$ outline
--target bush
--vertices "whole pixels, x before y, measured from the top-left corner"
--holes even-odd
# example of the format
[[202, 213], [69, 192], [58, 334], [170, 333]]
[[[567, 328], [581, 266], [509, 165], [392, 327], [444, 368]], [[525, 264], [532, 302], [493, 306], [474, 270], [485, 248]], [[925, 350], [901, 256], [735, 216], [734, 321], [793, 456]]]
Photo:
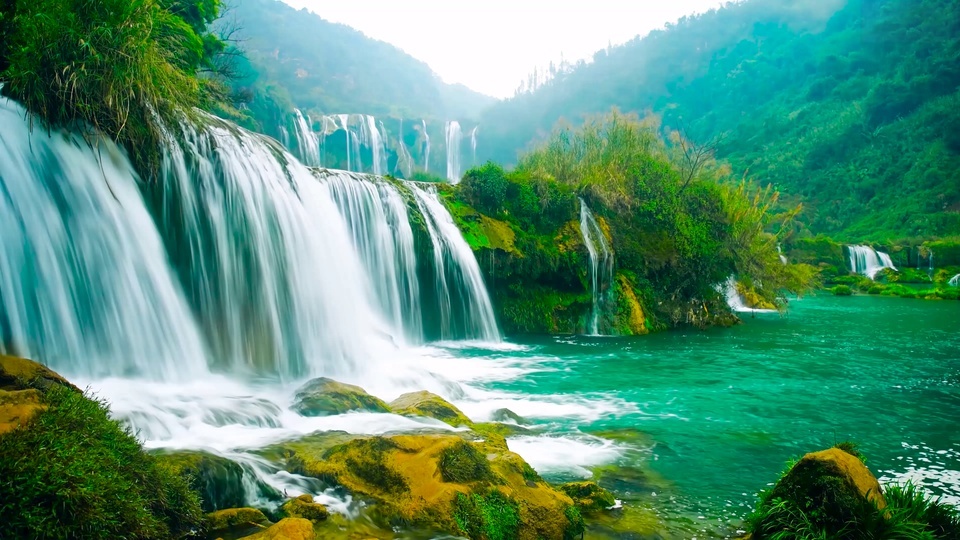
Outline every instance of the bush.
[[852, 290], [849, 286], [845, 285], [838, 285], [833, 287], [832, 291], [835, 296], [852, 296]]
[[25, 425], [0, 437], [0, 515], [4, 533], [19, 538], [153, 539], [182, 538], [201, 529], [203, 516], [198, 495], [189, 489], [188, 480], [143, 451], [140, 442], [120, 423], [109, 418], [106, 403], [61, 386], [52, 386], [43, 397], [47, 408]]

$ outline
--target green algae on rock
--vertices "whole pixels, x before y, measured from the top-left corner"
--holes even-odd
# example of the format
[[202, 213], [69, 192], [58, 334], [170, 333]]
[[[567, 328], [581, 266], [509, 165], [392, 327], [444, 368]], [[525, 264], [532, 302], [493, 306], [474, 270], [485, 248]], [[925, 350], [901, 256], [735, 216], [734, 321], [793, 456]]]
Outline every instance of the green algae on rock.
[[360, 387], [343, 383], [324, 377], [320, 377], [307, 382], [297, 390], [292, 409], [304, 416], [321, 416], [341, 414], [352, 411], [361, 411], [385, 413], [390, 411], [389, 407], [380, 399], [369, 394]]
[[314, 532], [313, 523], [306, 519], [294, 517], [289, 517], [281, 520], [262, 531], [252, 535], [244, 537], [243, 540], [313, 540], [317, 537]]
[[610, 492], [596, 484], [595, 482], [585, 481], [581, 482], [572, 482], [561, 485], [559, 489], [571, 497], [578, 509], [584, 514], [606, 510], [616, 505], [616, 499]]
[[243, 507], [225, 509], [207, 514], [205, 521], [208, 531], [212, 533], [225, 531], [233, 529], [254, 528], [261, 528], [270, 525], [270, 520], [265, 516], [261, 510], [254, 508]]
[[459, 426], [472, 424], [471, 420], [457, 408], [441, 397], [428, 391], [405, 393], [390, 403], [389, 406], [395, 414], [410, 416], [422, 416], [436, 419], [456, 427]]

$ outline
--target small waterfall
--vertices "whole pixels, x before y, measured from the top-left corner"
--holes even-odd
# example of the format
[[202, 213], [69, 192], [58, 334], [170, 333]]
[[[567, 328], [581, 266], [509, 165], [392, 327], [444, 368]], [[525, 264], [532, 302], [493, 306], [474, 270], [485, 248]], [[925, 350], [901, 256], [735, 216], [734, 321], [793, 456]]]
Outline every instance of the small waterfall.
[[599, 328], [599, 321], [612, 289], [614, 258], [606, 236], [583, 199], [579, 199], [580, 205], [580, 228], [583, 239], [588, 251], [590, 262], [589, 272], [591, 285], [592, 303], [592, 309], [587, 330], [592, 335], [600, 335]]
[[410, 183], [410, 187], [429, 233], [433, 249], [435, 270], [437, 275], [436, 288], [442, 323], [442, 339], [449, 339], [462, 335], [469, 339], [497, 342], [501, 340], [489, 296], [484, 283], [480, 269], [472, 250], [463, 237], [449, 213], [440, 201], [435, 186]]
[[782, 253], [782, 250], [780, 244], [777, 245], [777, 250], [779, 257], [780, 261], [785, 265], [788, 264], [788, 260], [786, 256]]
[[347, 171], [353, 171], [357, 163], [351, 161], [353, 144], [353, 141], [349, 127], [349, 115], [345, 114], [336, 115], [340, 122], [340, 126], [343, 130], [345, 134], [345, 139], [347, 158]]
[[745, 300], [740, 294], [737, 288], [737, 282], [735, 276], [730, 276], [722, 286], [717, 288], [725, 295], [728, 306], [736, 313], [773, 313], [777, 312], [776, 310], [752, 308], [747, 305]]
[[422, 118], [421, 122], [421, 126], [423, 162], [423, 169], [425, 172], [429, 172], [429, 161], [431, 145], [426, 123]]
[[461, 178], [461, 152], [462, 134], [460, 124], [456, 121], [447, 121], [445, 128], [445, 138], [447, 157], [447, 180], [454, 184], [458, 183]]
[[884, 268], [888, 268], [896, 270], [889, 255], [885, 253], [876, 251], [872, 247], [861, 245], [852, 246], [847, 246], [849, 256], [850, 266], [852, 272], [860, 274], [872, 279]]
[[478, 126], [474, 126], [470, 132], [471, 159], [471, 166], [474, 167], [478, 166], [477, 159], [477, 136]]
[[295, 112], [294, 134], [296, 142], [296, 146], [295, 150], [300, 161], [307, 166], [320, 166], [320, 140], [317, 134], [313, 132], [309, 116], [305, 117], [298, 108]]
[[403, 121], [401, 118], [398, 140], [398, 160], [397, 167], [403, 174], [405, 178], [409, 178], [413, 175], [414, 161], [403, 139]]
[[960, 287], [960, 274], [956, 274], [958, 275], [953, 276], [948, 282], [949, 285], [953, 287]]

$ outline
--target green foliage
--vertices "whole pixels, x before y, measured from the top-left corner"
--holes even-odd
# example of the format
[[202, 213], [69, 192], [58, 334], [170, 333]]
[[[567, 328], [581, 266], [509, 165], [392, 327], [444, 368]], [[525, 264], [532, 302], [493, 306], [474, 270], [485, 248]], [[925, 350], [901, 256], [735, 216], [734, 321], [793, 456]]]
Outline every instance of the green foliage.
[[212, 87], [196, 78], [196, 71], [209, 63], [211, 56], [219, 52], [219, 41], [205, 33], [206, 24], [216, 17], [219, 1], [211, 0], [13, 0], [0, 5], [0, 28], [4, 44], [0, 50], [4, 93], [17, 99], [46, 125], [89, 125], [122, 142], [140, 164], [154, 160], [160, 133], [158, 118], [200, 104], [203, 96], [202, 89]]
[[476, 493], [469, 495], [458, 493], [453, 502], [453, 515], [460, 532], [472, 540], [508, 540], [517, 538], [520, 526], [520, 515], [518, 506], [516, 502], [498, 490], [492, 489], [485, 494]]
[[852, 289], [846, 285], [837, 285], [833, 287], [832, 291], [835, 296], [851, 296], [853, 293]]
[[107, 404], [62, 386], [52, 386], [43, 397], [48, 407], [25, 426], [0, 437], [0, 509], [4, 533], [20, 538], [162, 539], [187, 537], [201, 528], [203, 517], [198, 496], [189, 488], [188, 480], [143, 450], [138, 440], [118, 422], [109, 418]]
[[915, 485], [911, 483], [892, 485], [887, 487], [884, 494], [889, 507], [900, 513], [902, 519], [924, 524], [927, 532], [931, 533], [934, 538], [939, 538], [953, 540], [960, 538], [960, 512], [954, 507], [937, 499], [933, 499], [926, 495]]
[[851, 441], [845, 441], [837, 443], [833, 446], [855, 457], [861, 461], [861, 462], [865, 462], [865, 457], [860, 451], [857, 444]]
[[564, 533], [564, 540], [573, 540], [579, 538], [581, 538], [586, 529], [584, 520], [579, 509], [575, 506], [570, 506], [565, 509], [564, 514], [567, 519], [569, 524]]
[[664, 29], [595, 55], [593, 62], [559, 68], [548, 82], [488, 109], [481, 120], [488, 143], [482, 157], [508, 162], [560, 118], [574, 119], [615, 108], [661, 114], [665, 126], [679, 127], [685, 137], [715, 147], [717, 156], [786, 194], [783, 208], [793, 208], [802, 197], [805, 209], [798, 220], [812, 230], [854, 240], [954, 234], [960, 227], [960, 74], [960, 7], [948, 0], [839, 0], [811, 1], [753, 0], [725, 3], [725, 7], [682, 19]]
[[492, 470], [486, 455], [469, 442], [459, 441], [454, 444], [443, 449], [439, 458], [438, 467], [444, 482], [458, 483], [462, 484], [481, 481], [498, 482], [499, 478]]

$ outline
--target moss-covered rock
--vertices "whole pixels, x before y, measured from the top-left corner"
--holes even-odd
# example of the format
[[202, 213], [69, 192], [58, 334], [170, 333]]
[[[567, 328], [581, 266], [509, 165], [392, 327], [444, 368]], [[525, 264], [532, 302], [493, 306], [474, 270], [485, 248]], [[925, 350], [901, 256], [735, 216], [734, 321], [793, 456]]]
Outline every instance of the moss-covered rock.
[[529, 421], [507, 408], [502, 408], [494, 411], [491, 415], [491, 419], [496, 422], [505, 423], [514, 423], [520, 425], [529, 425]]
[[571, 497], [578, 509], [585, 514], [606, 510], [616, 505], [616, 500], [613, 494], [598, 485], [594, 482], [585, 481], [583, 482], [573, 482], [561, 485], [559, 489]]
[[399, 525], [478, 538], [561, 539], [575, 526], [567, 514], [574, 503], [568, 496], [544, 483], [521, 457], [509, 451], [502, 437], [489, 436], [483, 441], [467, 440], [477, 435], [465, 434], [429, 434], [358, 438], [332, 447], [313, 449], [305, 445], [290, 447], [293, 451], [287, 462], [291, 472], [317, 477], [344, 487], [355, 495], [376, 501], [376, 518], [385, 525]]
[[244, 503], [245, 492], [243, 482], [244, 471], [240, 465], [223, 457], [200, 451], [178, 451], [176, 452], [160, 452], [156, 454], [159, 459], [179, 474], [188, 476], [191, 480], [191, 487], [200, 494], [203, 512], [213, 512], [219, 510], [241, 507]]
[[314, 502], [313, 497], [308, 494], [304, 494], [296, 498], [288, 500], [281, 507], [281, 511], [284, 516], [302, 518], [314, 522], [324, 521], [329, 518], [329, 513], [327, 509], [324, 505]]
[[457, 408], [438, 395], [425, 391], [405, 393], [389, 404], [390, 409], [397, 414], [409, 416], [423, 416], [437, 419], [453, 426], [470, 425], [472, 421]]
[[291, 408], [304, 416], [321, 416], [341, 414], [351, 411], [390, 412], [389, 406], [380, 399], [369, 394], [360, 387], [339, 382], [325, 377], [320, 377], [307, 382], [297, 390], [294, 402]]
[[313, 523], [307, 519], [292, 517], [282, 519], [282, 520], [262, 531], [253, 535], [244, 537], [244, 540], [313, 540], [317, 537], [314, 532]]
[[79, 389], [57, 373], [35, 361], [12, 356], [0, 355], [0, 390], [20, 390], [31, 388], [42, 390], [46, 390], [52, 385], [60, 385], [79, 392]]
[[0, 436], [25, 424], [37, 414], [47, 408], [41, 401], [41, 392], [35, 389], [28, 389], [24, 390], [0, 390]]
[[617, 332], [622, 335], [644, 335], [649, 333], [645, 312], [630, 280], [625, 274], [619, 273], [616, 279], [616, 295], [617, 309], [615, 325]]
[[245, 507], [243, 508], [233, 508], [221, 510], [207, 514], [205, 521], [208, 533], [216, 533], [245, 528], [262, 528], [270, 525], [270, 521], [259, 509]]

